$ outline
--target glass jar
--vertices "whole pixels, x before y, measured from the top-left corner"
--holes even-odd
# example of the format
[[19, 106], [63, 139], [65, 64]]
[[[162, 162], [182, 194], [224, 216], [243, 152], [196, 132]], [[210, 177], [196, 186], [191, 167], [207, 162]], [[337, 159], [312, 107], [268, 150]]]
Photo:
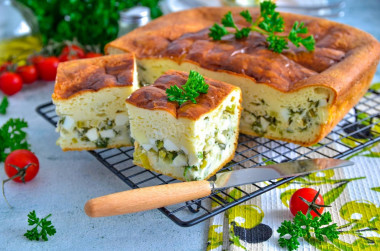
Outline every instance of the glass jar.
[[258, 6], [262, 0], [221, 0], [221, 2], [223, 5], [232, 6], [240, 6], [247, 7]]
[[150, 9], [147, 7], [141, 6], [137, 6], [124, 11], [120, 11], [119, 28], [118, 37], [119, 37], [128, 33], [138, 27], [142, 26], [146, 24], [150, 21]]
[[37, 21], [32, 11], [28, 8], [16, 1], [10, 0], [0, 0], [0, 64], [10, 60], [14, 62], [23, 63], [29, 55], [36, 51], [40, 51], [42, 47], [42, 44]]

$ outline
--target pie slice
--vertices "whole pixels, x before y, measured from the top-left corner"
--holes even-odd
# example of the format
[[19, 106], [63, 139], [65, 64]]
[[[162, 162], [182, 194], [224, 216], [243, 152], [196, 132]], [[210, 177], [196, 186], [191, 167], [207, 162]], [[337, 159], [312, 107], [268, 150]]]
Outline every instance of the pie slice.
[[187, 73], [175, 71], [169, 71], [156, 80], [153, 85], [141, 88], [133, 93], [126, 101], [127, 109], [130, 117], [131, 135], [135, 142], [135, 149], [133, 160], [136, 165], [182, 180], [199, 180], [206, 179], [215, 173], [233, 158], [237, 146], [239, 122], [241, 110], [241, 92], [239, 88], [226, 83], [205, 78], [205, 82], [209, 85], [208, 92], [197, 97], [196, 104], [189, 101], [179, 106], [177, 102], [168, 101], [166, 89], [174, 85], [180, 87], [184, 85], [189, 77]]
[[59, 64], [54, 92], [52, 96], [52, 100], [56, 106], [56, 113], [60, 118], [57, 126], [57, 130], [60, 134], [57, 144], [65, 151], [70, 150], [88, 150], [102, 148], [109, 148], [133, 145], [130, 136], [130, 130], [128, 114], [125, 108], [125, 101], [131, 93], [138, 88], [137, 74], [135, 60], [132, 54], [124, 54], [122, 55], [114, 55], [95, 58], [70, 61]]

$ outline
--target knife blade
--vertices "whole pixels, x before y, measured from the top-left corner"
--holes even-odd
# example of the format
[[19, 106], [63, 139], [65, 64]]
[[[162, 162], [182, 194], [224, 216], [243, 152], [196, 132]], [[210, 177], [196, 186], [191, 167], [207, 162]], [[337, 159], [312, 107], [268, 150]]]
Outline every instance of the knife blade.
[[86, 214], [91, 217], [103, 217], [131, 213], [154, 209], [179, 203], [204, 197], [209, 195], [216, 190], [237, 186], [288, 177], [304, 175], [314, 172], [353, 165], [353, 162], [345, 160], [326, 158], [314, 159], [301, 160], [257, 167], [223, 172], [216, 174], [215, 179], [209, 181], [205, 180], [176, 183], [162, 185], [135, 189], [107, 195], [92, 199], [86, 202], [84, 209]]
[[220, 189], [252, 183], [254, 183], [299, 175], [302, 175], [318, 171], [353, 165], [353, 162], [339, 159], [322, 158], [318, 159], [312, 159], [300, 160], [289, 162], [274, 164], [252, 168], [241, 169], [234, 171], [223, 172], [216, 174], [216, 179], [212, 184], [215, 189]]

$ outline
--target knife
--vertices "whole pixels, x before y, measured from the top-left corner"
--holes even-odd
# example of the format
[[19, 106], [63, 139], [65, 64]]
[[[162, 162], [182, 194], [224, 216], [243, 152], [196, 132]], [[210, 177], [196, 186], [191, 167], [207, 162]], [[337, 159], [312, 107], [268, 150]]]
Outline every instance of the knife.
[[238, 170], [222, 172], [215, 175], [215, 180], [211, 181], [203, 180], [177, 183], [141, 188], [115, 193], [92, 199], [86, 202], [84, 209], [86, 214], [91, 217], [103, 217], [131, 213], [163, 207], [204, 197], [209, 195], [216, 190], [225, 189], [231, 187], [271, 180], [307, 174], [314, 172], [352, 165], [355, 163], [345, 160], [326, 158], [320, 159], [313, 159], [301, 160]]

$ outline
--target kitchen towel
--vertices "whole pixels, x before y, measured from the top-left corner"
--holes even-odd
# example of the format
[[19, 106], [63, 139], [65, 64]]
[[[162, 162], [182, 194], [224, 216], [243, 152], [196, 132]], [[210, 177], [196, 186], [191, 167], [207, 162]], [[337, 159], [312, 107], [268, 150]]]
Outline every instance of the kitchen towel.
[[[211, 218], [207, 246], [207, 250], [285, 250], [278, 245], [279, 234], [277, 230], [283, 220], [292, 220], [293, 217], [290, 212], [288, 203], [291, 196], [298, 188], [309, 187], [321, 191], [326, 205], [331, 205], [331, 208], [324, 209], [332, 214], [333, 223], [337, 223], [340, 228], [341, 233], [338, 240], [333, 241], [321, 242], [314, 238], [308, 240], [300, 239], [300, 248], [311, 249], [316, 248], [320, 250], [356, 250], [360, 249], [371, 250], [380, 250], [380, 158], [356, 157], [351, 160], [355, 162], [354, 166], [316, 173], [292, 181], [228, 210], [223, 213]], [[230, 189], [229, 194], [237, 199], [242, 193], [236, 189]], [[247, 192], [256, 189], [253, 185], [247, 185], [241, 188]], [[213, 202], [213, 207], [217, 206], [217, 202]], [[375, 152], [380, 155], [380, 148]]]

